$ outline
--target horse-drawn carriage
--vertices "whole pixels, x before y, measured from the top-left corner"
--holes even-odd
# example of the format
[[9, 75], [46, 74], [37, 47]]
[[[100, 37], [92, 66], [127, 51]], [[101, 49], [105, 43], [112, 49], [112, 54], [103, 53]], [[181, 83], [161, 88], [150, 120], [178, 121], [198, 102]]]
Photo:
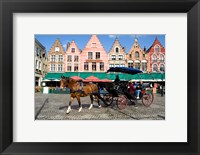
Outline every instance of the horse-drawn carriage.
[[[112, 85], [107, 85], [106, 87], [107, 93], [105, 93], [102, 97], [105, 105], [106, 104], [108, 106], [112, 105], [114, 101], [115, 101], [119, 109], [123, 109], [128, 105], [128, 101], [135, 105], [135, 104], [138, 100], [142, 100], [143, 105], [147, 107], [151, 105], [153, 103], [154, 97], [151, 89], [149, 85], [144, 85], [141, 87], [141, 91], [139, 95], [139, 98], [137, 98], [135, 93], [130, 92], [128, 88], [129, 86], [128, 81], [124, 82], [120, 82], [110, 84]], [[132, 74], [132, 75], [137, 74], [143, 72], [141, 71], [133, 68], [119, 67], [112, 67], [106, 72], [118, 72]]]
[[[93, 106], [94, 95], [97, 99], [98, 105], [100, 108], [101, 106], [99, 99], [103, 101], [104, 104], [108, 106], [112, 104], [115, 100], [119, 109], [123, 109], [124, 108], [128, 105], [128, 101], [131, 101], [133, 104], [137, 102], [137, 100], [142, 100], [143, 105], [145, 106], [149, 106], [152, 104], [154, 97], [151, 90], [149, 88], [143, 87], [139, 96], [139, 98], [136, 98], [135, 94], [130, 93], [128, 90], [128, 80], [124, 83], [116, 82], [109, 84], [111, 85], [106, 85], [106, 89], [108, 93], [104, 94], [102, 97], [100, 93], [99, 94], [99, 89], [97, 84], [89, 83], [84, 86], [82, 86], [74, 80], [72, 78], [64, 77], [62, 75], [61, 81], [60, 88], [66, 87], [70, 89], [70, 99], [68, 108], [66, 113], [69, 113], [71, 110], [71, 105], [74, 99], [76, 98], [79, 104], [79, 113], [82, 109], [82, 105], [81, 102], [80, 97], [90, 96], [91, 102], [89, 109], [90, 110]], [[134, 75], [135, 74], [141, 73], [142, 71], [133, 68], [121, 67], [112, 67], [106, 72], [119, 72], [126, 73]]]

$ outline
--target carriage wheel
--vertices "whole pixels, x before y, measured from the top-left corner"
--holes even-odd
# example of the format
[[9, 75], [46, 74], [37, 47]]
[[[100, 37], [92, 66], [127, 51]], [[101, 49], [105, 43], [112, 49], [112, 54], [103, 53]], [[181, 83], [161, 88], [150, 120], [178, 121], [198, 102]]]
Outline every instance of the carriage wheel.
[[104, 104], [107, 106], [110, 106], [113, 102], [113, 95], [109, 94], [107, 94], [103, 96], [104, 101], [105, 100]]
[[153, 94], [144, 94], [142, 98], [142, 102], [144, 106], [149, 107], [153, 102], [154, 98]]
[[119, 109], [123, 109], [127, 107], [126, 106], [128, 105], [128, 100], [126, 96], [124, 95], [119, 95], [117, 98], [117, 105]]

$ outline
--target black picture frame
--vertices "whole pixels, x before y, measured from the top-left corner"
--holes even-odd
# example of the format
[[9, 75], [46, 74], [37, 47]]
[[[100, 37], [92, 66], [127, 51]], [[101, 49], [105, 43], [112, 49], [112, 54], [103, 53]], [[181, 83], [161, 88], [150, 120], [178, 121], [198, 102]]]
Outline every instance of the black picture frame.
[[[80, 154], [141, 154], [139, 155], [148, 154], [181, 154], [186, 155], [191, 154], [200, 154], [200, 107], [198, 94], [199, 92], [200, 84], [198, 79], [200, 76], [200, 62], [199, 64], [200, 57], [199, 50], [200, 46], [199, 42], [200, 32], [199, 25], [200, 27], [200, 2], [197, 0], [92, 0], [56, 0], [0, 0], [0, 150], [1, 154]], [[14, 83], [13, 71], [13, 13], [50, 13], [48, 12], [55, 13], [78, 12], [86, 12], [91, 13], [98, 12], [121, 13], [135, 12], [146, 13], [187, 13], [187, 19], [188, 23], [187, 34], [188, 37], [187, 42], [187, 83], [188, 101], [187, 99], [188, 107], [188, 143], [105, 143], [29, 143], [19, 143], [13, 142], [13, 91], [13, 81]], [[128, 130], [123, 132], [129, 132], [135, 135], [135, 131], [129, 131]]]

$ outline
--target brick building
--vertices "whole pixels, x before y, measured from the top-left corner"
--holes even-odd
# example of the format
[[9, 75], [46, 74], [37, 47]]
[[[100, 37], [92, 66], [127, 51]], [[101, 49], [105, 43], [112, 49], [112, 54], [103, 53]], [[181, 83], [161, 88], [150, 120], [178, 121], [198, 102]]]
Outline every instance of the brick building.
[[109, 58], [109, 67], [125, 67], [126, 59], [126, 54], [125, 47], [122, 47], [120, 43], [118, 38], [116, 38], [113, 44], [113, 45], [110, 50], [108, 54]]
[[56, 39], [56, 40], [50, 50], [48, 54], [48, 72], [65, 72], [66, 70], [66, 59], [64, 50], [62, 45], [59, 39]]
[[36, 49], [34, 49], [35, 53], [34, 51], [35, 63], [35, 86], [40, 86], [41, 84], [42, 78], [46, 75], [47, 71], [47, 63], [46, 50], [44, 46], [36, 39], [35, 40], [35, 44], [34, 48]]
[[148, 55], [149, 53], [150, 65], [150, 72], [165, 72], [165, 48], [162, 46], [157, 37], [156, 36], [155, 40], [152, 45], [147, 51]]
[[133, 44], [131, 48], [126, 57], [126, 66], [130, 68], [135, 68], [143, 71], [144, 72], [150, 71], [149, 70], [149, 56], [147, 52], [146, 54], [146, 48], [142, 49], [138, 42], [138, 39], [135, 39]]
[[98, 35], [92, 35], [90, 39], [83, 50], [80, 55], [80, 71], [83, 72], [103, 72], [107, 71], [108, 67], [108, 55], [105, 50], [103, 46], [97, 36]]
[[66, 71], [69, 72], [79, 72], [80, 68], [80, 64], [79, 66], [80, 60], [80, 56], [81, 50], [80, 50], [75, 42], [75, 41], [70, 42], [72, 43], [67, 44], [66, 55]]

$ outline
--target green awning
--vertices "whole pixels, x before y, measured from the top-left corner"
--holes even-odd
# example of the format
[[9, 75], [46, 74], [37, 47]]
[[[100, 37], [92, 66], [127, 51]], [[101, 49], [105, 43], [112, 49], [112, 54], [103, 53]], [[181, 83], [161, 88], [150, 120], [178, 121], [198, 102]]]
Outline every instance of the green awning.
[[129, 74], [118, 73], [114, 73], [96, 72], [66, 72], [64, 73], [47, 73], [43, 80], [47, 79], [52, 81], [58, 79], [56, 80], [60, 80], [61, 76], [70, 77], [74, 76], [78, 76], [84, 79], [90, 76], [94, 76], [100, 79], [104, 79], [115, 80], [117, 74], [119, 76], [120, 80], [127, 80], [125, 81], [134, 80], [152, 81], [164, 81], [165, 79], [165, 74], [163, 73], [141, 73], [133, 75]]

